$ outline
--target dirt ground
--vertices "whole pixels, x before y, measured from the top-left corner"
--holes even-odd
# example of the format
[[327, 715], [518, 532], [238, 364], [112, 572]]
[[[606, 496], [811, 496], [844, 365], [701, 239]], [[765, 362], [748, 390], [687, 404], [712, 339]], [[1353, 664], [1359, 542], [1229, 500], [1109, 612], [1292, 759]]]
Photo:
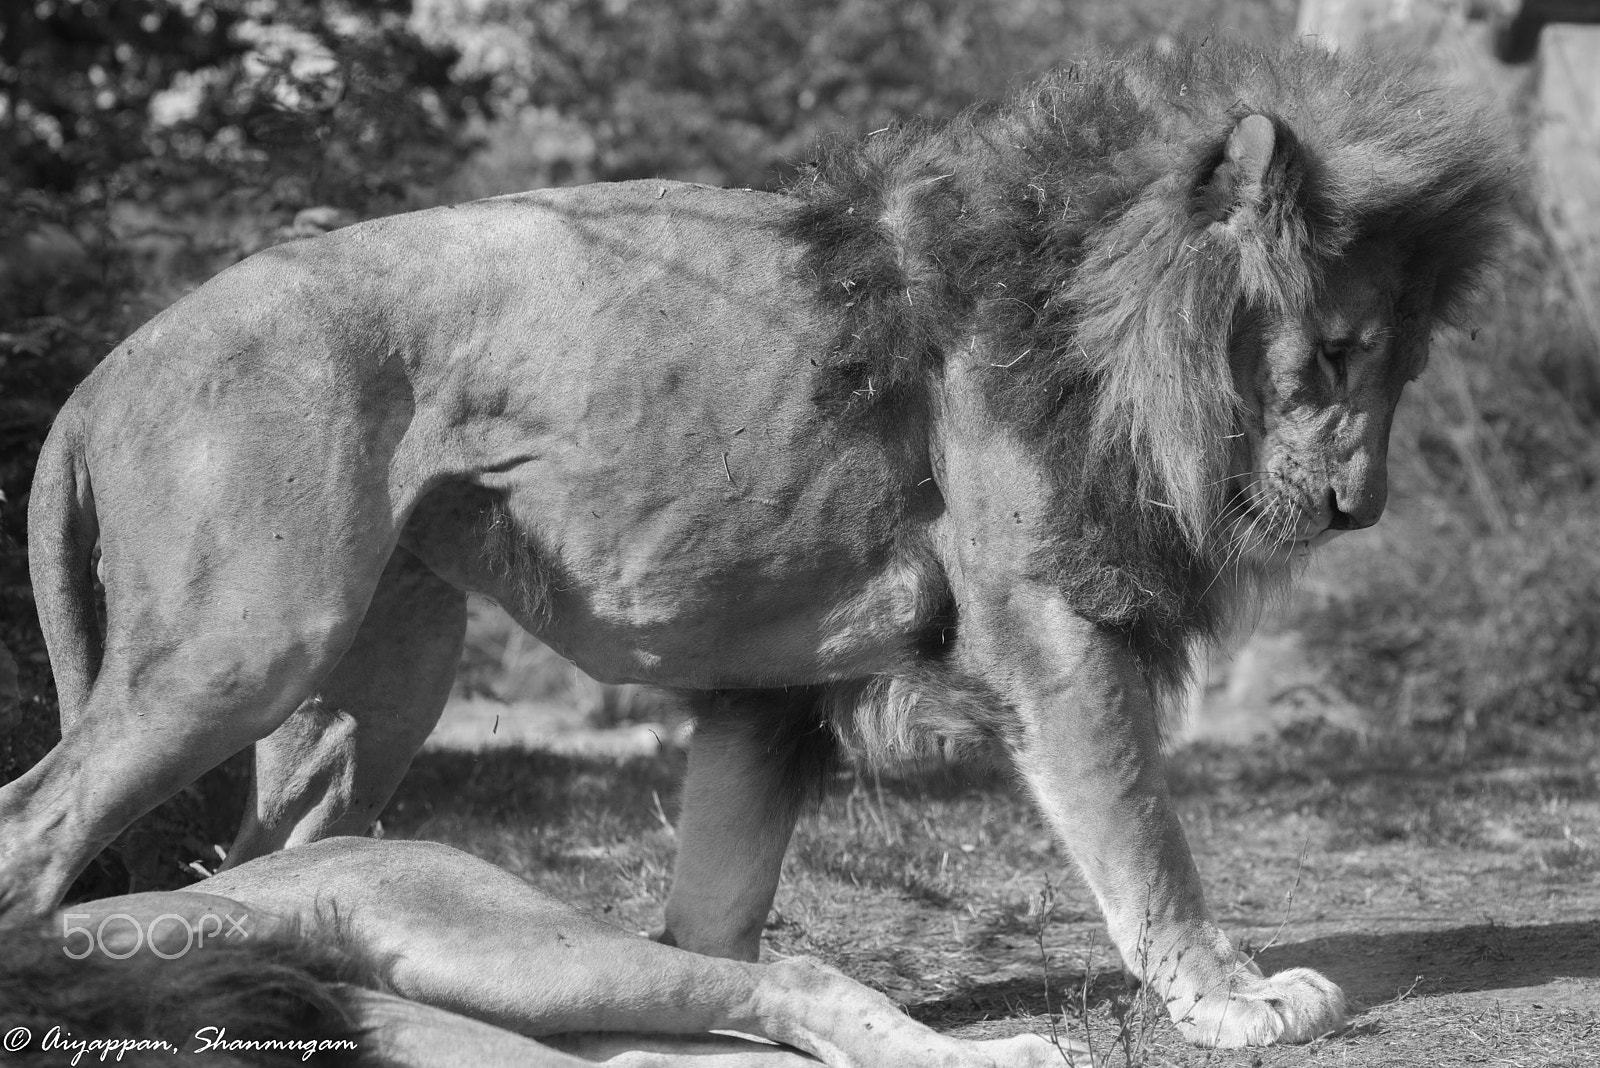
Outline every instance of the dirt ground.
[[[1314, 966], [1342, 985], [1354, 1008], [1349, 1029], [1307, 1046], [1223, 1053], [1191, 1049], [1128, 988], [1090, 897], [1030, 807], [998, 771], [935, 766], [888, 777], [843, 773], [820, 810], [798, 829], [767, 935], [767, 954], [814, 954], [889, 994], [938, 1030], [991, 1038], [1029, 1029], [1092, 1039], [1098, 1058], [1115, 1065], [1500, 1065], [1592, 1068], [1600, 1064], [1600, 745], [1518, 746], [1467, 760], [1445, 741], [1375, 735], [1303, 720], [1321, 704], [1300, 699], [1301, 712], [1274, 721], [1281, 737], [1256, 741], [1222, 716], [1173, 756], [1173, 785], [1214, 907], [1225, 927], [1270, 970]], [[671, 830], [683, 738], [664, 726], [627, 727], [589, 737], [558, 705], [493, 706], [480, 701], [454, 706], [384, 820], [387, 834], [447, 840], [493, 860], [632, 930], [656, 927], [675, 849]]]

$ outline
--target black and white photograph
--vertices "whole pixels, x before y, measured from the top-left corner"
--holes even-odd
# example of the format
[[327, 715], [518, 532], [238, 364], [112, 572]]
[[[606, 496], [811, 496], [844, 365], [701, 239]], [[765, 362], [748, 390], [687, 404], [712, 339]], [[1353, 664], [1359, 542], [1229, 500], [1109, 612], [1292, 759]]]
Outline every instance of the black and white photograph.
[[0, 1068], [302, 1065], [421, 1068], [1367, 1068], [1600, 1066], [1600, 0], [0, 0]]

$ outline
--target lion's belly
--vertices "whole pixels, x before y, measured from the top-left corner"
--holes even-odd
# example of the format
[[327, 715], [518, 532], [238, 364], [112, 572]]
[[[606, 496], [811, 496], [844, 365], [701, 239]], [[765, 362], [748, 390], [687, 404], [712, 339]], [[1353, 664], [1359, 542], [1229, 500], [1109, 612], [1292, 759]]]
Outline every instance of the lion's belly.
[[585, 410], [521, 442], [521, 463], [453, 483], [421, 501], [401, 542], [451, 581], [497, 599], [529, 630], [597, 679], [702, 688], [806, 684], [901, 668], [948, 616], [949, 588], [927, 534], [943, 503], [926, 472], [870, 437], [830, 434], [802, 394], [801, 404], [780, 403], [722, 426], [690, 404], [633, 429]]
[[697, 476], [691, 454], [658, 439], [634, 451], [623, 438], [611, 454], [560, 455], [429, 495], [409, 523], [402, 543], [450, 581], [493, 597], [533, 633], [599, 680], [703, 688], [806, 684], [896, 669], [947, 615], [948, 586], [922, 531], [938, 500], [931, 487], [900, 491], [882, 455], [863, 448], [832, 458], [787, 441], [781, 450], [747, 449], [739, 455], [747, 466], [763, 461], [765, 473], [731, 480], [719, 459], [715, 479]]
[[928, 625], [931, 577], [914, 566], [892, 564], [873, 570], [860, 566], [831, 567], [821, 559], [805, 562], [789, 558], [785, 575], [754, 576], [768, 562], [707, 560], [698, 568], [675, 567], [656, 580], [626, 585], [583, 583], [557, 591], [548, 620], [531, 620], [533, 633], [598, 680], [699, 688], [799, 685], [894, 670], [912, 656], [917, 632]]
[[[815, 526], [809, 536], [788, 524], [737, 516], [719, 523], [686, 509], [671, 514], [596, 501], [577, 510], [588, 522], [542, 509], [537, 524], [520, 508], [492, 510], [470, 495], [452, 502], [447, 493], [423, 503], [400, 542], [448, 580], [498, 601], [527, 629], [598, 680], [696, 688], [802, 685], [904, 668], [921, 643], [948, 621], [949, 590], [942, 571], [914, 531], [890, 541], [872, 539], [867, 522], [851, 528]], [[484, 547], [487, 539], [511, 539], [495, 548]]]

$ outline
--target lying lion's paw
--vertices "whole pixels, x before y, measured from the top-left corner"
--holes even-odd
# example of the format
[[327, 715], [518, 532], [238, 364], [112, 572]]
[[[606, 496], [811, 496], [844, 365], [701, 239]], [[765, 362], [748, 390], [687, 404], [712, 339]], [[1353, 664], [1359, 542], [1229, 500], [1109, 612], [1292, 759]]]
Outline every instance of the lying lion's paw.
[[1219, 993], [1204, 997], [1186, 1007], [1179, 1002], [1172, 1005], [1175, 1021], [1186, 1039], [1198, 1045], [1231, 1048], [1278, 1043], [1305, 1042], [1342, 1027], [1345, 1020], [1345, 999], [1339, 987], [1317, 972], [1303, 968], [1290, 969], [1265, 978], [1253, 969], [1234, 974], [1226, 998]]
[[1093, 1065], [1088, 1048], [1080, 1043], [1062, 1038], [1058, 1043], [1038, 1034], [1023, 1034], [1011, 1038], [973, 1041], [972, 1045], [982, 1054], [980, 1063], [998, 1068], [1075, 1068], [1080, 1065], [1088, 1067]]

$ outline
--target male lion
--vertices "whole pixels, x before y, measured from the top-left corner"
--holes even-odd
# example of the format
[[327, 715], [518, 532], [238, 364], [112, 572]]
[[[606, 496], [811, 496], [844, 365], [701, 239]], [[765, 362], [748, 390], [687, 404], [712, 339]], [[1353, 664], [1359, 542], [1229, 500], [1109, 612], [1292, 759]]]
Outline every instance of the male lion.
[[[118, 347], [65, 407], [41, 456], [30, 512], [34, 582], [62, 699], [62, 743], [0, 795], [0, 882], [11, 908], [47, 910], [90, 857], [133, 819], [230, 754], [255, 742], [255, 791], [231, 860], [364, 828], [381, 809], [442, 706], [462, 640], [465, 590], [485, 593], [592, 676], [683, 690], [698, 708], [664, 941], [715, 955], [754, 958], [800, 799], [841, 744], [876, 759], [928, 735], [985, 743], [1007, 754], [1083, 871], [1126, 962], [1156, 987], [1191, 1040], [1228, 1046], [1310, 1038], [1341, 1023], [1342, 994], [1314, 971], [1263, 977], [1213, 924], [1164, 780], [1160, 710], [1182, 689], [1194, 653], [1244, 601], [1329, 535], [1375, 522], [1384, 506], [1386, 437], [1401, 387], [1422, 370], [1433, 323], [1458, 311], [1500, 231], [1514, 162], [1499, 128], [1443, 90], [1378, 61], [1215, 46], [1092, 62], [1055, 73], [1006, 106], [833, 147], [786, 196], [649, 181], [530, 193], [370, 222], [256, 254], [181, 300]], [[91, 554], [98, 539], [108, 612], [103, 655], [91, 606]]]

